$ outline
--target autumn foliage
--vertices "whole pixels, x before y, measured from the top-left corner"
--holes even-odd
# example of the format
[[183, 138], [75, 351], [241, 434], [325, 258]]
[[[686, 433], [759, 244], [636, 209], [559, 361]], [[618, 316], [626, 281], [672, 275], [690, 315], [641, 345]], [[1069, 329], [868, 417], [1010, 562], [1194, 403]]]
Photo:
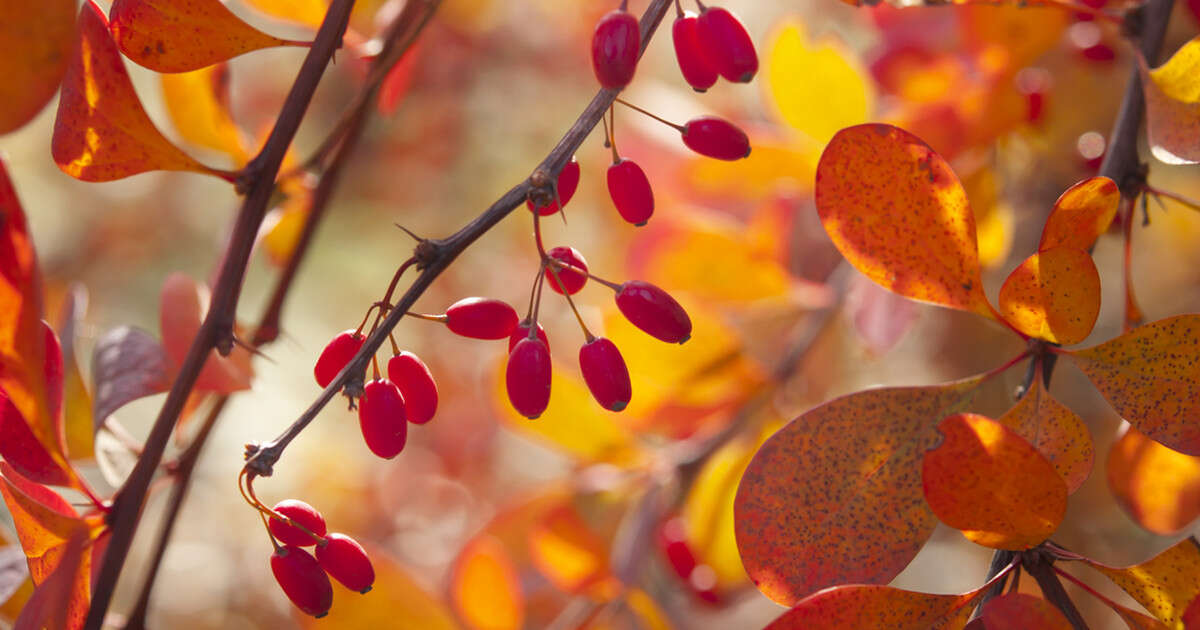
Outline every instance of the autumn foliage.
[[0, 157], [0, 491], [8, 516], [0, 531], [0, 619], [18, 629], [272, 627], [467, 630], [678, 628], [1045, 630], [1099, 628], [1200, 630], [1200, 301], [1196, 297], [1200, 201], [1200, 3], [1145, 0], [911, 3], [622, 0], [578, 4], [483, 0], [53, 0], [2, 3], [0, 129], [11, 155]]

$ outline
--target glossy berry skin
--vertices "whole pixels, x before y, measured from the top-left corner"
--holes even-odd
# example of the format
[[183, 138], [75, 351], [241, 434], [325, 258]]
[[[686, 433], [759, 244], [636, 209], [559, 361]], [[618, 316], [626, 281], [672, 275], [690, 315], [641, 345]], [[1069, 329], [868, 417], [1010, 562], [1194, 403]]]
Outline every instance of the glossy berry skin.
[[315, 549], [316, 558], [322, 568], [332, 577], [349, 589], [361, 593], [370, 591], [375, 578], [375, 572], [367, 554], [361, 545], [350, 537], [340, 533], [329, 533], [326, 544], [320, 545]]
[[431, 420], [437, 409], [439, 398], [437, 385], [429, 369], [419, 357], [407, 350], [390, 358], [387, 367], [388, 378], [399, 388], [404, 402], [407, 421], [417, 424], [424, 424]]
[[374, 454], [385, 459], [393, 458], [402, 451], [406, 443], [407, 429], [405, 402], [399, 389], [390, 379], [376, 379], [366, 384], [359, 406], [360, 427], [365, 443]]
[[613, 202], [623, 219], [636, 226], [644, 226], [652, 216], [654, 209], [654, 201], [653, 192], [647, 177], [642, 169], [632, 160], [621, 158], [610, 166], [607, 172], [607, 184]]
[[525, 338], [518, 342], [510, 354], [506, 369], [506, 382], [507, 392], [511, 403], [518, 413], [530, 419], [536, 419], [544, 412], [548, 405], [551, 387], [551, 364], [549, 350], [541, 340]]
[[728, 161], [733, 161], [748, 157], [751, 151], [749, 141], [744, 131], [728, 121], [717, 117], [707, 116], [690, 120], [684, 126], [682, 138], [686, 146], [697, 153], [712, 158]]
[[656, 338], [669, 343], [684, 343], [691, 337], [692, 322], [684, 309], [675, 299], [655, 285], [642, 281], [625, 282], [620, 288], [616, 296], [617, 306], [624, 316], [639, 329]]
[[[560, 172], [556, 182], [556, 187], [558, 195], [558, 199], [563, 207], [572, 199], [578, 187], [581, 175], [581, 169], [577, 160], [573, 157]], [[553, 202], [547, 205], [538, 207], [538, 213], [542, 216], [552, 215], [561, 209]], [[533, 202], [527, 200], [526, 204], [530, 211], [534, 210]]]
[[[315, 508], [303, 501], [292, 499], [288, 499], [279, 502], [273, 507], [274, 511], [294, 521], [318, 537], [324, 536], [326, 532], [326, 524], [324, 518]], [[278, 541], [286, 545], [303, 546], [309, 546], [319, 543], [316, 539], [295, 526], [279, 519], [272, 517], [267, 521], [271, 533]]]
[[582, 374], [593, 396], [601, 406], [610, 411], [619, 412], [626, 408], [631, 398], [631, 384], [628, 370], [621, 354], [613, 342], [607, 338], [597, 337], [586, 343], [580, 348], [579, 359]]
[[334, 337], [323, 350], [314, 367], [314, 375], [319, 386], [323, 388], [327, 387], [360, 349], [365, 341], [365, 336], [357, 334], [355, 330], [347, 330]]
[[729, 81], [744, 83], [751, 81], [758, 71], [758, 58], [752, 41], [744, 26], [732, 12], [718, 7], [705, 7], [698, 19], [697, 32], [701, 45], [721, 76]]
[[[573, 295], [582, 289], [588, 278], [584, 273], [566, 269], [557, 270], [557, 280], [554, 271], [547, 267], [545, 277], [550, 289], [562, 295], [565, 287], [566, 294]], [[572, 247], [560, 246], [546, 252], [549, 257], [587, 272], [588, 268], [586, 262], [581, 253]]]
[[719, 72], [710, 60], [701, 43], [698, 32], [698, 18], [693, 12], [686, 12], [675, 19], [672, 31], [674, 47], [678, 64], [687, 83], [697, 92], [704, 92], [716, 83]]
[[[510, 337], [508, 350], [510, 353], [521, 340], [529, 337], [530, 319], [523, 319]], [[535, 336], [545, 344], [548, 352], [549, 345], [547, 336], [544, 329], [539, 322], [536, 326]]]
[[325, 571], [314, 557], [302, 548], [291, 545], [286, 545], [277, 549], [271, 557], [270, 562], [275, 579], [292, 603], [309, 615], [320, 618], [327, 614], [332, 603], [332, 586]]
[[610, 12], [601, 18], [596, 27], [592, 42], [592, 58], [595, 75], [602, 86], [609, 89], [622, 89], [633, 79], [640, 51], [640, 31], [637, 19], [627, 11], [619, 9]]
[[519, 318], [513, 307], [503, 301], [487, 298], [474, 297], [460, 300], [446, 310], [446, 324], [451, 331], [462, 336], [480, 339], [502, 339], [510, 336], [517, 325]]

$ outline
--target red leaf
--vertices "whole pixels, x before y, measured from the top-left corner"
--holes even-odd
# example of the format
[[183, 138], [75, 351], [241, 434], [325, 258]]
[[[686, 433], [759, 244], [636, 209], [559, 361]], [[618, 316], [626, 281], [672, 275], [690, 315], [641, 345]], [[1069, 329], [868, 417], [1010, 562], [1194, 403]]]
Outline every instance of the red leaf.
[[152, 170], [179, 170], [199, 172], [227, 178], [228, 174], [200, 164], [165, 138], [146, 114], [109, 32], [105, 18], [93, 0], [87, 0], [81, 9], [78, 20], [79, 40], [63, 83], [52, 143], [52, 154], [60, 169], [72, 176], [85, 181], [109, 181]]
[[989, 600], [983, 608], [981, 617], [987, 630], [1071, 630], [1073, 627], [1060, 611], [1044, 599], [1024, 593], [1009, 593]]
[[1190, 455], [1200, 455], [1200, 315], [1190, 314], [1163, 319], [1141, 326], [1100, 345], [1067, 353], [1120, 415], [1149, 437], [1174, 450]]
[[7, 51], [0, 62], [0, 73], [5, 77], [0, 86], [0, 134], [7, 133], [19, 128], [31, 120], [57, 92], [74, 44], [75, 0], [46, 0], [38, 2], [14, 2], [5, 4], [4, 18], [0, 25], [0, 50]]
[[[193, 341], [201, 326], [203, 315], [207, 308], [207, 296], [201, 294], [202, 288], [186, 275], [181, 273], [172, 273], [165, 281], [161, 296], [160, 325], [166, 354], [176, 370], [181, 366]], [[195, 385], [195, 390], [224, 394], [249, 388], [253, 373], [250, 367], [250, 353], [238, 345], [227, 358], [211, 351]]]
[[88, 536], [87, 528], [81, 525], [72, 530], [64, 547], [61, 558], [51, 573], [37, 587], [14, 624], [14, 630], [42, 630], [46, 628], [69, 630], [81, 628], [87, 615], [89, 600], [89, 557], [85, 553]]
[[867, 124], [846, 128], [837, 133], [823, 152], [817, 169], [815, 197], [821, 221], [836, 246], [851, 264], [881, 286], [910, 298], [993, 317], [993, 311], [983, 292], [974, 217], [964, 189], [946, 161], [920, 139], [898, 127], [882, 124]]
[[981, 380], [977, 378], [939, 386], [886, 388], [858, 392], [834, 400], [806, 412], [767, 440], [751, 461], [739, 485], [734, 507], [737, 542], [745, 568], [762, 592], [779, 603], [792, 606], [814, 591], [836, 584], [889, 582], [914, 558], [937, 524], [921, 493], [920, 462], [925, 450], [934, 446], [939, 438], [935, 428], [940, 419], [964, 406]]
[[109, 14], [111, 31], [120, 50], [135, 63], [159, 72], [176, 73], [196, 70], [222, 62], [251, 51], [270, 47], [291, 45], [304, 46], [309, 44], [283, 40], [263, 33], [238, 18], [218, 0], [114, 0]]

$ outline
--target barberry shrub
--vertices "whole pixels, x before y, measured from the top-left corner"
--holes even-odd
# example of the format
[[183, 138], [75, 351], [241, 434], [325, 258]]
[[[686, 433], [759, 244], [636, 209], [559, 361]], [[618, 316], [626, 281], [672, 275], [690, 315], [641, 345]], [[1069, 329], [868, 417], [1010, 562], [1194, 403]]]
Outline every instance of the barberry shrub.
[[[7, 87], [0, 111], [0, 496], [8, 510], [0, 618], [16, 628], [393, 627], [517, 630], [524, 628], [1200, 628], [1200, 321], [1194, 296], [1200, 147], [1198, 4], [1149, 1], [896, 3], [609, 0], [593, 3], [319, 0], [50, 0], [10, 6], [0, 31]], [[158, 331], [143, 323], [146, 298], [158, 297]]]

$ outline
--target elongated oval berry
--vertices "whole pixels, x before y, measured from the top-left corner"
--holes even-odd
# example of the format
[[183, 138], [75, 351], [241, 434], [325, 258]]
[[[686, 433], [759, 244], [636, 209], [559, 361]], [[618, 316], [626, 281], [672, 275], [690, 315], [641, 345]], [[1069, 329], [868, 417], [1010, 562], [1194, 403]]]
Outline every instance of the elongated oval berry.
[[327, 387], [360, 349], [365, 341], [365, 337], [354, 330], [347, 330], [334, 337], [323, 350], [314, 367], [314, 374], [319, 387]]
[[272, 571], [277, 582], [292, 603], [304, 612], [317, 618], [325, 617], [332, 603], [332, 586], [325, 571], [314, 557], [302, 548], [292, 545], [286, 545], [276, 549], [270, 560]]
[[461, 299], [446, 310], [446, 324], [452, 332], [467, 337], [481, 339], [502, 339], [510, 336], [517, 325], [519, 318], [512, 306], [500, 300], [480, 297]]
[[687, 83], [697, 92], [704, 92], [715, 84], [718, 77], [718, 71], [710, 60], [701, 43], [698, 32], [698, 17], [690, 11], [677, 16], [672, 29], [674, 47], [678, 64]]
[[745, 83], [752, 80], [758, 69], [758, 60], [753, 42], [740, 20], [728, 10], [718, 7], [704, 7], [698, 19], [697, 31], [700, 42], [712, 63], [723, 78], [729, 81]]
[[638, 328], [656, 338], [669, 343], [684, 343], [691, 337], [692, 323], [684, 308], [672, 297], [660, 288], [647, 282], [634, 280], [626, 282], [621, 286], [616, 296], [617, 306], [626, 318]]
[[[510, 337], [508, 350], [510, 353], [521, 340], [529, 337], [531, 322], [527, 317], [521, 321]], [[549, 352], [549, 346], [547, 337], [544, 329], [539, 322], [536, 326], [535, 336], [545, 344], [547, 348], [547, 352]]]
[[631, 398], [631, 384], [628, 370], [621, 354], [613, 342], [606, 338], [598, 337], [586, 343], [580, 348], [579, 359], [582, 374], [587, 385], [593, 396], [602, 407], [611, 411], [619, 412], [626, 408]]
[[[581, 169], [577, 160], [573, 156], [571, 161], [567, 163], [559, 174], [556, 183], [558, 198], [563, 208], [572, 199], [578, 187], [581, 175]], [[544, 206], [539, 206], [537, 210], [540, 215], [545, 216], [553, 215], [561, 209], [554, 201]], [[526, 205], [532, 212], [535, 206], [527, 199]]]
[[367, 554], [361, 545], [350, 537], [340, 533], [330, 533], [325, 544], [318, 546], [315, 551], [316, 558], [322, 568], [332, 577], [349, 589], [361, 593], [365, 593], [371, 590], [375, 577], [375, 572]]
[[721, 118], [706, 116], [688, 121], [684, 126], [682, 138], [686, 146], [701, 155], [727, 161], [733, 161], [747, 157], [752, 153], [747, 135], [739, 127]]
[[388, 378], [395, 383], [401, 392], [404, 402], [407, 421], [417, 424], [426, 424], [436, 412], [439, 400], [438, 388], [430, 371], [421, 359], [411, 352], [404, 351], [391, 357], [387, 365]]
[[607, 184], [613, 202], [622, 218], [636, 226], [644, 226], [648, 221], [654, 212], [654, 200], [652, 188], [643, 170], [632, 160], [621, 158], [610, 166], [607, 172]]
[[530, 419], [536, 419], [543, 413], [548, 405], [551, 387], [551, 363], [548, 348], [540, 339], [525, 338], [518, 342], [510, 354], [506, 368], [506, 382], [507, 392], [511, 403], [518, 413]]
[[[588, 278], [584, 273], [567, 269], [560, 269], [556, 272], [547, 267], [545, 276], [547, 282], [552, 290], [560, 294], [564, 293], [573, 295], [582, 289]], [[588, 268], [586, 262], [581, 253], [571, 247], [559, 246], [546, 252], [549, 257], [587, 272]], [[557, 272], [557, 279], [554, 277]]]
[[592, 43], [592, 58], [595, 75], [602, 86], [611, 89], [620, 89], [627, 85], [634, 76], [640, 51], [640, 29], [637, 19], [626, 10], [624, 1], [621, 8], [610, 12], [601, 18], [596, 27]]
[[405, 411], [405, 402], [399, 388], [389, 379], [376, 379], [366, 384], [359, 406], [360, 427], [365, 443], [374, 454], [382, 458], [389, 459], [399, 454], [405, 446], [407, 434], [407, 423]]
[[[326, 532], [326, 524], [322, 515], [308, 503], [294, 499], [287, 499], [277, 503], [273, 508], [274, 511], [294, 521], [317, 537], [323, 537]], [[267, 522], [271, 533], [277, 540], [286, 545], [305, 546], [317, 544], [318, 540], [301, 529], [291, 524], [272, 516]]]

